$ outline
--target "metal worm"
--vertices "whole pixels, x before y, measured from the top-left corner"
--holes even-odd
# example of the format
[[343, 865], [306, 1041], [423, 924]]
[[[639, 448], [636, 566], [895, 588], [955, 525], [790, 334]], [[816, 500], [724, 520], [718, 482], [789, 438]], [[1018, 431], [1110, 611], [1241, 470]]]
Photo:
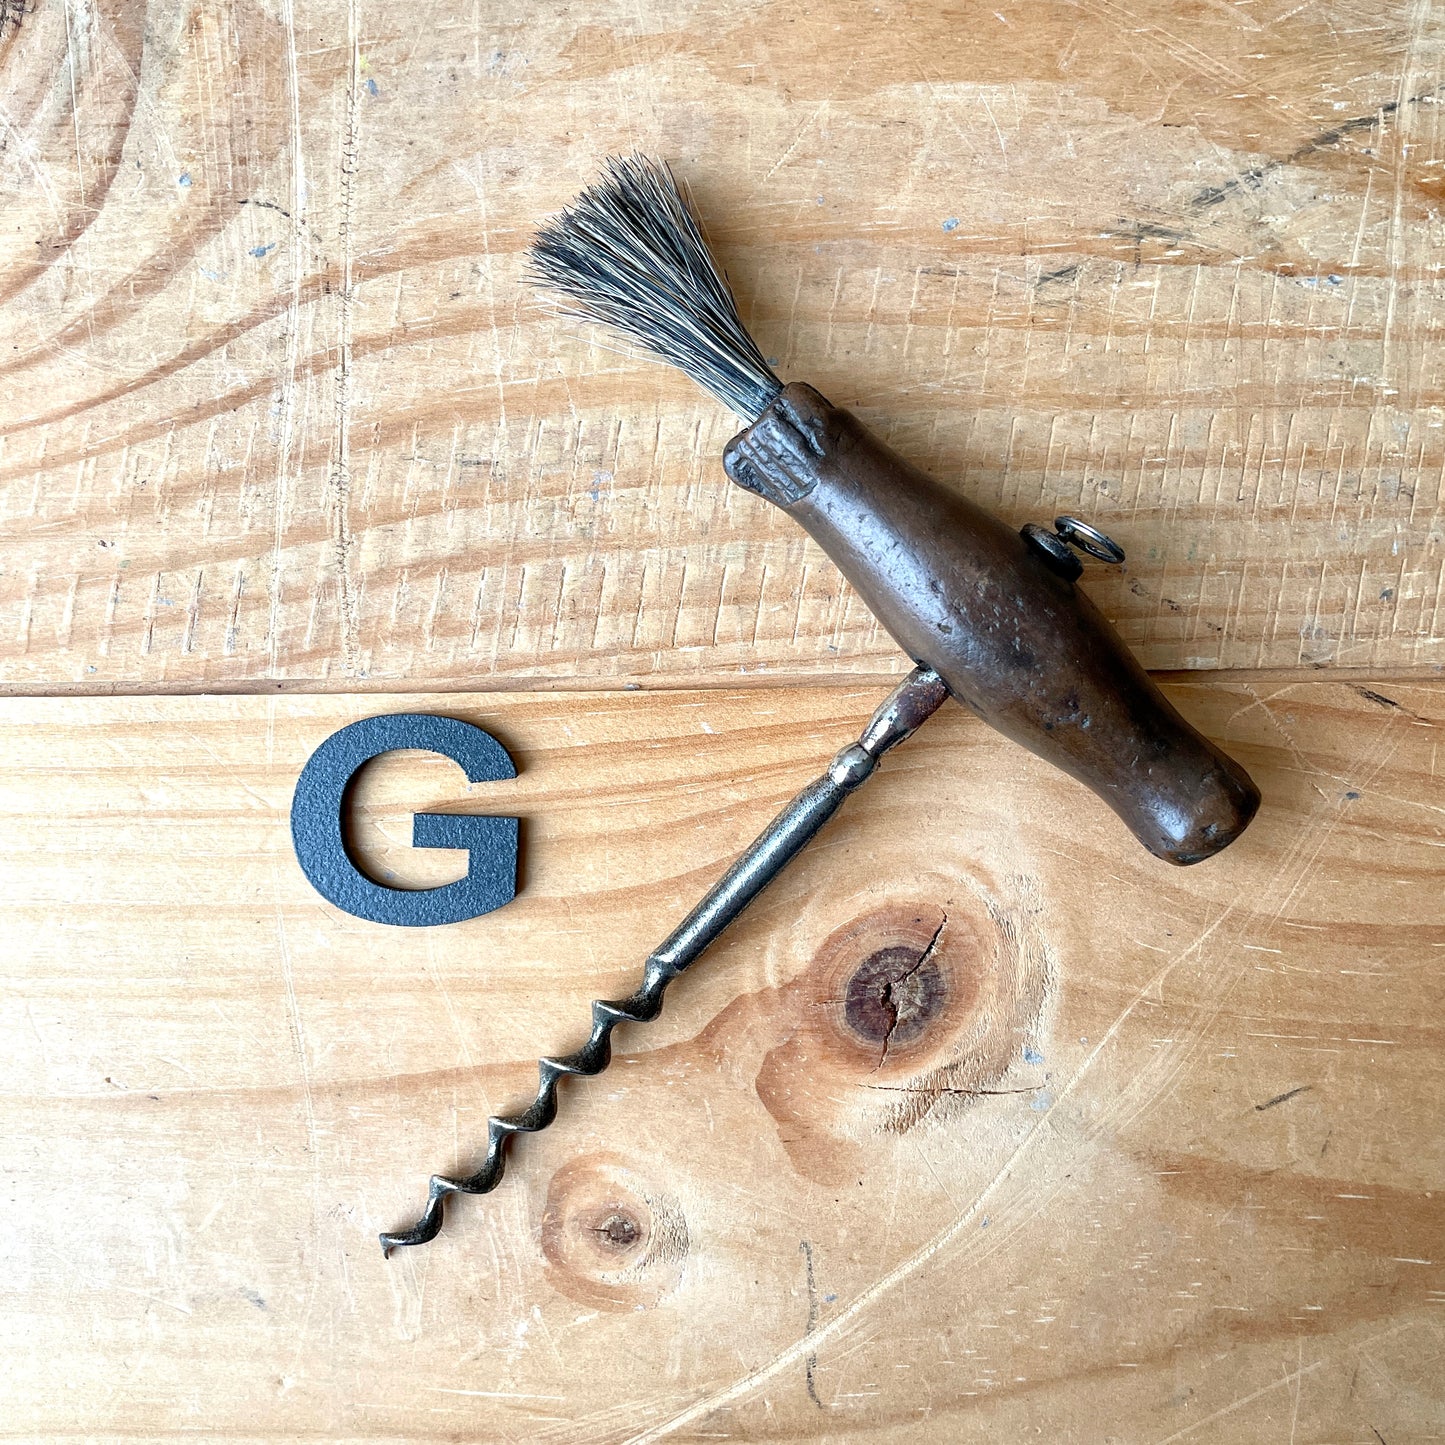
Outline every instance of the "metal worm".
[[455, 1193], [484, 1194], [495, 1188], [505, 1172], [505, 1154], [511, 1135], [544, 1130], [556, 1118], [558, 1081], [565, 1076], [593, 1076], [603, 1071], [611, 1061], [611, 1033], [619, 1022], [648, 1023], [660, 1016], [666, 986], [695, 961], [805, 846], [839, 808], [846, 797], [865, 782], [884, 753], [911, 735], [950, 695], [936, 671], [918, 665], [880, 706], [857, 741], [839, 751], [823, 775], [805, 787], [770, 823], [673, 933], [647, 958], [642, 986], [626, 1000], [592, 1002], [593, 1025], [588, 1041], [571, 1055], [539, 1059], [539, 1087], [533, 1104], [523, 1113], [489, 1118], [487, 1151], [480, 1169], [466, 1178], [431, 1177], [424, 1214], [410, 1229], [380, 1234], [383, 1251], [430, 1242], [442, 1228], [445, 1197]]

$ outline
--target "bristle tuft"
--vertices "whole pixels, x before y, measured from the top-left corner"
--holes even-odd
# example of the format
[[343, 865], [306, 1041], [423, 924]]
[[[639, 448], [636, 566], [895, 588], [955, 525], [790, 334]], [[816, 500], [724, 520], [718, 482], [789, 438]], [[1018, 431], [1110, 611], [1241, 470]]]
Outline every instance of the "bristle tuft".
[[710, 252], [697, 221], [666, 164], [641, 155], [609, 158], [603, 177], [537, 234], [530, 257], [533, 281], [571, 302], [571, 313], [615, 328], [656, 358], [677, 367], [749, 422], [756, 420], [782, 387], [740, 319], [732, 291]]

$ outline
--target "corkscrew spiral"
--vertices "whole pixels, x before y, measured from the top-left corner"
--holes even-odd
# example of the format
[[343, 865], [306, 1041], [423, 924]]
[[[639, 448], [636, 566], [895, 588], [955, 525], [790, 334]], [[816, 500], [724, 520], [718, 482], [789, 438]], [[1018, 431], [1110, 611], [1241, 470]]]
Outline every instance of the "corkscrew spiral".
[[626, 1000], [593, 1000], [592, 1005], [593, 1026], [587, 1042], [573, 1053], [558, 1058], [544, 1057], [538, 1061], [539, 1087], [533, 1104], [522, 1113], [490, 1117], [488, 1124], [488, 1143], [483, 1163], [475, 1173], [460, 1179], [435, 1174], [429, 1182], [428, 1201], [421, 1218], [408, 1230], [380, 1234], [380, 1241], [387, 1258], [395, 1248], [426, 1243], [435, 1237], [443, 1224], [444, 1200], [453, 1193], [484, 1194], [494, 1189], [504, 1177], [508, 1143], [514, 1134], [538, 1132], [553, 1123], [558, 1109], [558, 1083], [563, 1076], [595, 1076], [607, 1068], [611, 1060], [611, 1032], [620, 1022], [643, 1023], [654, 1021], [661, 1013], [665, 989], [680, 970], [654, 955], [648, 961], [642, 986]]

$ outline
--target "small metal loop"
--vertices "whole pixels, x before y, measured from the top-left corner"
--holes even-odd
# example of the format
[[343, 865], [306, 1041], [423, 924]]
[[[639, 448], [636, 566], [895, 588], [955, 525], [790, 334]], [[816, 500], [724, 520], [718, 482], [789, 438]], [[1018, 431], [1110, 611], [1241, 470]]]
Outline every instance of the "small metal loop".
[[1055, 529], [1057, 534], [1080, 550], [1099, 560], [1116, 565], [1125, 562], [1125, 552], [1116, 542], [1087, 523], [1070, 516], [1061, 516], [1055, 519]]

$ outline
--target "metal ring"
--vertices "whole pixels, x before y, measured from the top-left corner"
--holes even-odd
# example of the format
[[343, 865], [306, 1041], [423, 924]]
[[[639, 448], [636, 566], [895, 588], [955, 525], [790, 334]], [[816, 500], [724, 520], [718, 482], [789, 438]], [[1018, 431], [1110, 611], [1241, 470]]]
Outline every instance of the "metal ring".
[[1087, 523], [1070, 516], [1059, 516], [1054, 523], [1057, 534], [1076, 547], [1097, 559], [1112, 564], [1122, 564], [1125, 560], [1125, 552], [1116, 542]]

